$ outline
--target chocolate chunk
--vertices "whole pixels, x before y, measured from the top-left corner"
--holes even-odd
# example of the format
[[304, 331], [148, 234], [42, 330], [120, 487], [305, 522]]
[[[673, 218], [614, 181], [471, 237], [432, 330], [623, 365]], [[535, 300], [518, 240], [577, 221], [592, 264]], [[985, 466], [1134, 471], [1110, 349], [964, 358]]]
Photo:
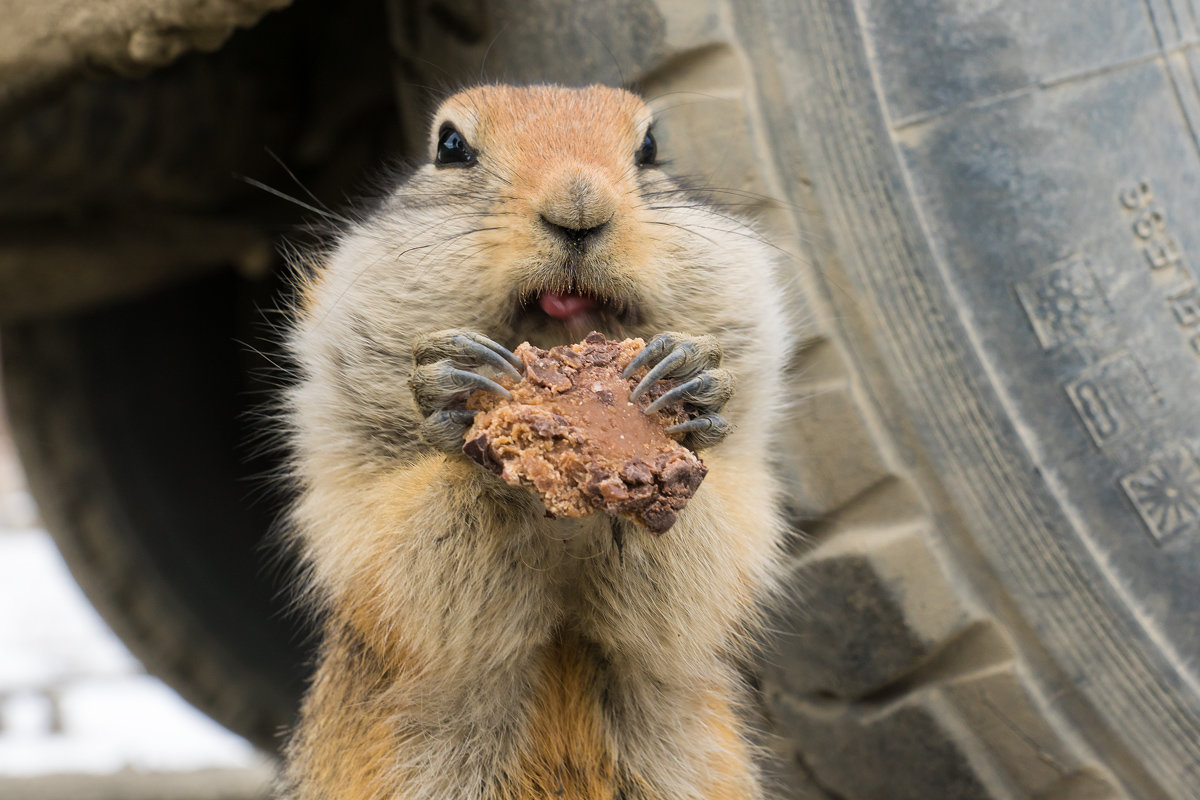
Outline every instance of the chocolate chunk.
[[562, 372], [560, 362], [551, 358], [539, 357], [526, 362], [526, 371], [527, 377], [538, 385], [560, 392], [570, 389], [572, 385], [571, 379]]
[[489, 453], [488, 442], [488, 437], [484, 435], [478, 435], [466, 440], [463, 446], [463, 453], [472, 460], [497, 474], [502, 474], [502, 465]]
[[660, 501], [641, 511], [641, 521], [652, 533], [661, 534], [670, 528], [677, 519], [677, 512], [664, 502]]
[[599, 511], [632, 519], [656, 535], [669, 529], [708, 471], [696, 455], [663, 433], [665, 427], [691, 418], [681, 403], [647, 416], [642, 409], [672, 384], [660, 385], [633, 403], [628, 397], [645, 370], [625, 379], [620, 373], [644, 346], [642, 339], [611, 341], [594, 331], [582, 343], [545, 350], [524, 343], [514, 351], [526, 366], [526, 377], [518, 383], [505, 382], [513, 397], [507, 400], [486, 392], [475, 392], [468, 400], [468, 408], [478, 411], [463, 452], [513, 485], [526, 486], [540, 495], [550, 515], [562, 517], [585, 517]]
[[689, 497], [695, 492], [707, 471], [706, 467], [702, 464], [697, 465], [685, 458], [677, 455], [670, 458], [662, 467], [660, 480], [663, 495]]
[[654, 473], [651, 467], [643, 461], [639, 459], [633, 459], [622, 466], [620, 473], [621, 478], [627, 483], [631, 485], [639, 485], [652, 484], [654, 481]]
[[570, 427], [570, 421], [562, 415], [542, 412], [543, 413], [531, 413], [526, 416], [525, 421], [536, 435], [541, 438], [551, 438], [561, 433]]
[[627, 488], [623, 482], [616, 478], [611, 477], [597, 484], [605, 504], [622, 504], [629, 499], [629, 493]]
[[606, 388], [598, 382], [591, 387], [596, 396], [597, 401], [609, 406], [613, 405], [613, 394], [611, 389]]
[[581, 356], [569, 346], [557, 346], [550, 349], [550, 357], [561, 362], [564, 366], [573, 369], [580, 369], [584, 365]]
[[628, 496], [623, 505], [624, 509], [630, 512], [636, 512], [648, 507], [659, 498], [656, 488], [653, 484], [647, 485], [628, 487], [627, 492]]

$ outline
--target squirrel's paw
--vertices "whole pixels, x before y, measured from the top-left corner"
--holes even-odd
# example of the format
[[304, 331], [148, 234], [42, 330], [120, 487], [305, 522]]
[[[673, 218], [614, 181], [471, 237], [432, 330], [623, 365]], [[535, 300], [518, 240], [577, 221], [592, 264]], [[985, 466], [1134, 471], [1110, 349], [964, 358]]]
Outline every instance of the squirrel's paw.
[[477, 412], [464, 408], [465, 397], [477, 390], [490, 391], [506, 398], [510, 397], [509, 391], [493, 380], [472, 370], [486, 366], [519, 380], [523, 366], [520, 360], [508, 349], [480, 334], [465, 330], [451, 329], [417, 337], [413, 345], [414, 369], [409, 383], [416, 404], [424, 418], [420, 430], [422, 438], [430, 445], [449, 453], [461, 453], [464, 436]]
[[733, 393], [734, 381], [731, 373], [719, 367], [722, 355], [721, 348], [715, 337], [708, 335], [696, 337], [674, 332], [665, 332], [654, 336], [624, 370], [623, 375], [628, 377], [644, 366], [650, 369], [630, 394], [634, 401], [660, 380], [675, 379], [683, 381], [662, 395], [644, 409], [645, 413], [650, 414], [671, 403], [681, 401], [700, 413], [696, 418], [667, 428], [667, 433], [686, 433], [684, 444], [694, 450], [712, 446], [721, 441], [730, 432], [730, 425], [719, 413]]

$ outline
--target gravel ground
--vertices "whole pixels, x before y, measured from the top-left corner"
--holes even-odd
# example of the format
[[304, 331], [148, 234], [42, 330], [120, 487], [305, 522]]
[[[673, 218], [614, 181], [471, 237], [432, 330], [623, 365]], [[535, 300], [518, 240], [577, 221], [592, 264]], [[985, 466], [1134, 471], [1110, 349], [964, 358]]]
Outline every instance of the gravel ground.
[[123, 800], [248, 799], [264, 797], [271, 772], [270, 761], [244, 740], [208, 719], [155, 677], [150, 676], [105, 625], [74, 582], [48, 534], [39, 527], [35, 506], [25, 489], [0, 410], [0, 800], [99, 799]]

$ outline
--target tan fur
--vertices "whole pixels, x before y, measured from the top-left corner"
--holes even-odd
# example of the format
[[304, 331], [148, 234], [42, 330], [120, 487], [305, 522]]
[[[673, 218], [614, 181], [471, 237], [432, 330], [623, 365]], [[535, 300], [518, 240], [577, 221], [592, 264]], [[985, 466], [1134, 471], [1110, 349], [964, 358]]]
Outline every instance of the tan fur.
[[[739, 709], [744, 688], [735, 664], [752, 646], [760, 605], [771, 592], [782, 530], [770, 460], [782, 391], [779, 375], [792, 340], [770, 251], [748, 226], [685, 195], [662, 172], [633, 165], [651, 115], [638, 97], [617, 89], [483, 86], [453, 96], [434, 115], [430, 159], [443, 121], [452, 123], [481, 156], [469, 170], [422, 166], [371, 216], [346, 232], [304, 291], [290, 345], [302, 374], [289, 399], [299, 498], [293, 514], [293, 540], [307, 570], [307, 595], [325, 631], [317, 672], [289, 747], [281, 791], [296, 799], [527, 800], [550, 797], [592, 800], [750, 800], [762, 797], [748, 731]], [[579, 340], [588, 332], [521, 312], [520, 304], [541, 291], [582, 291], [612, 303], [595, 325], [611, 336], [651, 336], [665, 329], [718, 337], [738, 389], [723, 413], [735, 427], [726, 440], [702, 454], [710, 473], [674, 527], [660, 538], [601, 516], [580, 520], [549, 520], [533, 495], [507, 486], [464, 458], [435, 453], [416, 437], [420, 419], [407, 385], [414, 336], [452, 328], [475, 330], [511, 347], [526, 339], [543, 346]], [[540, 217], [585, 225], [609, 223], [603, 245], [566, 269]]]
[[617, 793], [615, 748], [607, 733], [597, 688], [601, 677], [579, 642], [570, 638], [561, 637], [544, 650], [538, 665], [538, 680], [533, 690], [530, 713], [525, 722], [527, 746], [522, 749], [517, 767], [496, 793], [499, 797], [516, 799], [562, 796], [587, 800], [612, 800]]

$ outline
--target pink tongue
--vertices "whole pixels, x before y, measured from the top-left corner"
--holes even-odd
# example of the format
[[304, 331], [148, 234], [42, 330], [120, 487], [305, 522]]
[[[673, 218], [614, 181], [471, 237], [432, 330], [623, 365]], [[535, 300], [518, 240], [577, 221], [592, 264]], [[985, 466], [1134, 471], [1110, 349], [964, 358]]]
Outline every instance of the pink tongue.
[[562, 294], [551, 292], [545, 292], [539, 298], [539, 305], [545, 313], [554, 318], [564, 320], [589, 312], [597, 306], [597, 301], [589, 297], [572, 294]]

